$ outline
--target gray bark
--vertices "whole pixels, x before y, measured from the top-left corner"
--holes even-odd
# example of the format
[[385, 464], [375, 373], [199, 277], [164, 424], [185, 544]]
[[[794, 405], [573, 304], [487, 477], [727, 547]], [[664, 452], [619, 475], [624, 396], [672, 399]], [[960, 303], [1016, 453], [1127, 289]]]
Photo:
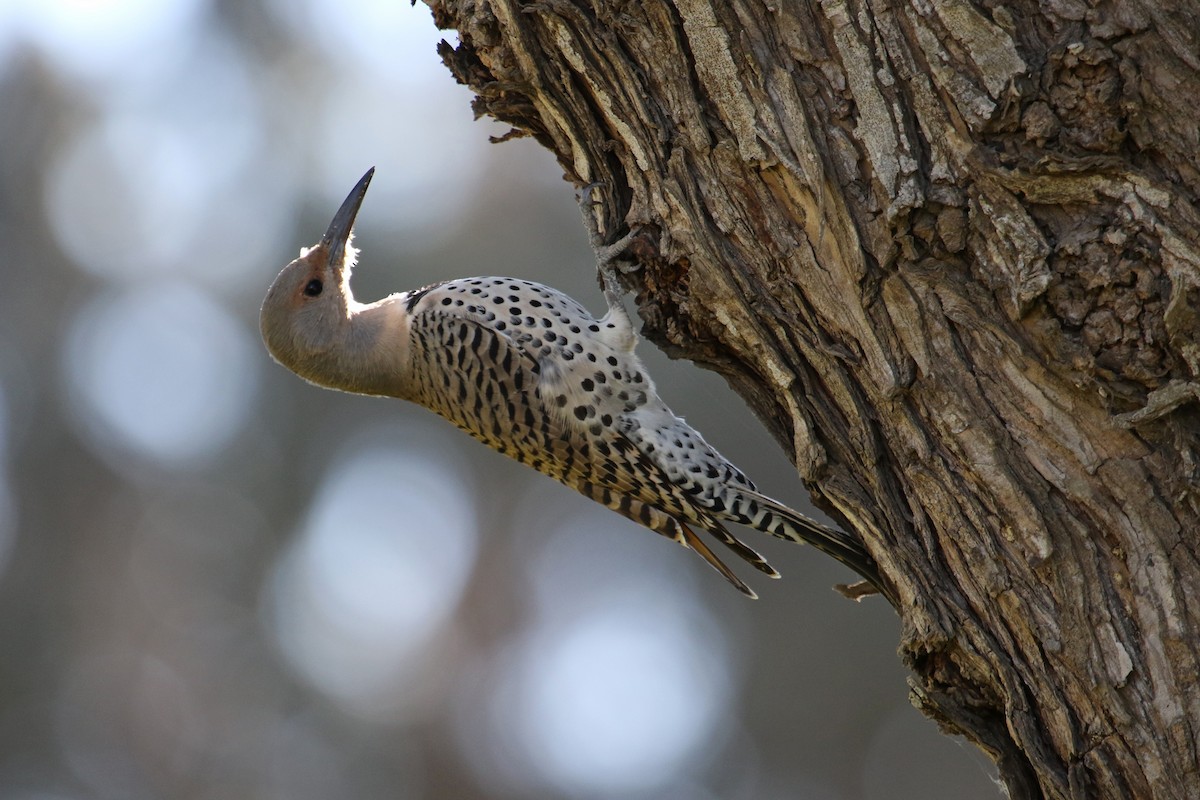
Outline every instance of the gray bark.
[[1200, 562], [1198, 558], [1200, 399], [1200, 12], [1162, 0], [1092, 8], [1079, 1], [993, 6], [958, 0], [923, 2], [645, 0], [607, 3], [584, 0], [428, 0], [440, 25], [459, 30], [460, 45], [442, 47], [446, 64], [477, 93], [476, 108], [550, 148], [575, 186], [597, 183], [594, 212], [607, 240], [638, 229], [630, 256], [641, 268], [629, 277], [649, 338], [726, 376], [789, 452], [819, 507], [862, 537], [896, 591], [913, 699], [930, 716], [989, 752], [1013, 798], [1200, 798]]

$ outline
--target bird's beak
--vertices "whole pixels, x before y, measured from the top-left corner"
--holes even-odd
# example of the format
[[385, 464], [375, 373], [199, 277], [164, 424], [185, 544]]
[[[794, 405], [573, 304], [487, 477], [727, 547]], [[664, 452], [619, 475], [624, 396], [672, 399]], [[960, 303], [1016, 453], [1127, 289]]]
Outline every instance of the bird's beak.
[[329, 247], [329, 263], [338, 269], [342, 266], [346, 245], [350, 237], [353, 225], [374, 172], [374, 166], [365, 173], [346, 198], [334, 217], [320, 244]]

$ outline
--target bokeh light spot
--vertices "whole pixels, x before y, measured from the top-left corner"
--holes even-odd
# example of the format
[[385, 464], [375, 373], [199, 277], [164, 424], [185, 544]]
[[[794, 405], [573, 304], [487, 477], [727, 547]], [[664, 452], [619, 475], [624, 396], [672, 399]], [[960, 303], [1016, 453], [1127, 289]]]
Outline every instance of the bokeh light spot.
[[566, 628], [545, 630], [529, 644], [518, 672], [518, 731], [530, 753], [537, 753], [546, 777], [556, 786], [569, 791], [612, 792], [652, 788], [673, 778], [712, 735], [728, 696], [728, 678], [719, 648], [714, 654], [711, 643], [701, 640], [688, 615], [660, 592], [647, 588], [644, 592], [580, 615]]
[[323, 49], [329, 57], [354, 68], [357, 74], [372, 73], [403, 81], [423, 90], [432, 83], [444, 79], [443, 67], [434, 55], [436, 43], [443, 38], [454, 40], [457, 36], [455, 31], [438, 31], [432, 23], [430, 11], [425, 7], [382, 0], [271, 0], [268, 6], [281, 24], [291, 29], [295, 35]]
[[258, 369], [253, 340], [227, 309], [196, 288], [179, 282], [159, 282], [100, 293], [78, 315], [69, 334], [66, 355], [66, 376], [76, 418], [102, 454], [122, 463], [130, 452], [159, 464], [182, 466], [213, 456], [224, 447], [245, 423], [258, 385]]
[[[735, 663], [722, 625], [707, 613], [692, 581], [664, 579], [670, 547], [641, 531], [613, 532], [624, 523], [602, 509], [587, 507], [555, 516], [558, 500], [542, 489], [529, 498], [555, 520], [553, 537], [538, 544], [528, 586], [537, 610], [532, 626], [511, 647], [482, 683], [485, 694], [462, 719], [459, 732], [479, 774], [499, 776], [517, 792], [551, 791], [554, 796], [608, 796], [657, 791], [686, 782], [682, 776], [697, 769], [702, 755], [721, 749], [735, 681]], [[475, 705], [485, 707], [486, 720], [481, 723]]]
[[174, 266], [191, 245], [201, 205], [201, 163], [190, 155], [187, 143], [173, 126], [155, 118], [114, 117], [102, 124], [85, 129], [60, 152], [47, 177], [47, 215], [58, 241], [77, 265], [89, 272], [106, 277], [135, 277]]
[[414, 676], [426, 646], [456, 607], [473, 564], [476, 546], [476, 519], [453, 466], [422, 447], [366, 446], [333, 466], [319, 489], [300, 532], [279, 563], [267, 599], [271, 621], [288, 662], [297, 673], [355, 713], [374, 719], [396, 719], [412, 709], [400, 689]]
[[163, 62], [182, 50], [181, 41], [198, 27], [199, 12], [206, 6], [201, 0], [102, 0], [6, 0], [3, 12], [12, 37], [28, 40], [44, 53], [59, 67], [68, 70], [78, 78], [93, 81], [101, 77], [127, 77], [134, 73], [152, 74], [160, 70]]

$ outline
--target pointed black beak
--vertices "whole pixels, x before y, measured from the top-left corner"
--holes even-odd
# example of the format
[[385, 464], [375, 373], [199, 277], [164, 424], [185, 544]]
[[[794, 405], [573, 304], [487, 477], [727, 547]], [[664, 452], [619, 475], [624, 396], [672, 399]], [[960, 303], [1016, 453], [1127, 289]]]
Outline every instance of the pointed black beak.
[[365, 173], [346, 198], [334, 217], [321, 242], [329, 247], [329, 263], [336, 268], [340, 268], [344, 258], [346, 245], [350, 237], [354, 222], [375, 170], [373, 166]]

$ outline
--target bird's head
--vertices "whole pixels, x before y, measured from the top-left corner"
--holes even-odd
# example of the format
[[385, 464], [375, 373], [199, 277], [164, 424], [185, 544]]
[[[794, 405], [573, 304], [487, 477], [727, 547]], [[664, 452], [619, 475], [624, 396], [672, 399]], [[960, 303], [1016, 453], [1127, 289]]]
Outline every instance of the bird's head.
[[283, 268], [269, 289], [260, 311], [260, 330], [268, 350], [277, 361], [310, 381], [320, 376], [321, 365], [328, 359], [345, 333], [354, 301], [349, 285], [350, 272], [357, 254], [350, 241], [354, 222], [374, 172], [373, 167], [360, 180], [341, 205], [324, 236], [318, 243], [301, 251], [300, 256]]

